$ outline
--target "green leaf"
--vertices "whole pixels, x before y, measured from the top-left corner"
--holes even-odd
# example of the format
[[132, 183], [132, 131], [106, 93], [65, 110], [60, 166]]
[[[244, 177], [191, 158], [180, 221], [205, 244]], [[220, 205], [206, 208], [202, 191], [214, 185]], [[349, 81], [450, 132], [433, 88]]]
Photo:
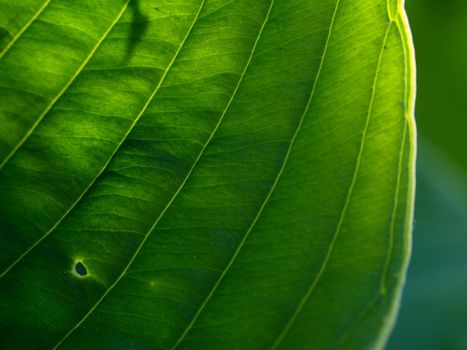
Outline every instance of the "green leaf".
[[0, 332], [3, 348], [140, 349], [237, 349], [363, 348], [383, 346], [394, 321], [409, 251], [413, 188], [414, 139], [413, 106], [413, 63], [410, 38], [401, 2], [381, 0], [235, 0], [143, 0], [59, 1], [0, 1], [0, 25], [8, 35], [2, 37], [0, 113]]

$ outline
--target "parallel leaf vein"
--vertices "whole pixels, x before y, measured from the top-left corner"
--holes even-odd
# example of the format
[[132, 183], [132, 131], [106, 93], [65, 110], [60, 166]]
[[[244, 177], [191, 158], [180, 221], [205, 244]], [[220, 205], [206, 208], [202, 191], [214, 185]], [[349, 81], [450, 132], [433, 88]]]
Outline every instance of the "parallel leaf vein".
[[[81, 326], [81, 325], [94, 311], [110, 292], [118, 283], [122, 278], [125, 275], [147, 240], [150, 234], [157, 224], [162, 216], [163, 216], [181, 189], [193, 170], [193, 169], [189, 172], [185, 180], [161, 213], [155, 223], [146, 234], [135, 252], [123, 270], [114, 282], [107, 289], [95, 304], [90, 309], [64, 336], [52, 349], [58, 349], [72, 333]], [[142, 110], [123, 139], [121, 143], [114, 152], [114, 155], [138, 121], [149, 105], [159, 90], [165, 78], [170, 70], [196, 24], [200, 16], [200, 14], [204, 6], [206, 0], [202, 0], [193, 21], [184, 38], [180, 44], [170, 63], [166, 69], [156, 88], [150, 97]], [[104, 169], [106, 168], [111, 159], [109, 161], [105, 166]]]
[[[76, 72], [67, 84], [47, 107], [22, 139], [10, 153], [2, 162], [0, 165], [0, 171], [4, 166], [31, 135], [43, 119], [58, 100], [68, 89], [76, 78], [77, 78], [87, 64], [105, 39], [119, 21], [126, 10], [129, 0], [127, 0], [116, 18], [111, 25], [99, 40], [96, 45]], [[99, 177], [103, 169], [71, 206], [48, 231], [32, 245], [12, 263], [0, 274], [0, 279], [6, 274], [31, 251], [52, 232], [57, 228], [60, 223], [64, 220], [82, 198], [96, 180]], [[111, 157], [113, 157], [113, 153]]]
[[389, 236], [389, 243], [385, 255], [386, 257], [381, 274], [380, 285], [377, 293], [362, 310], [351, 324], [347, 331], [342, 335], [338, 343], [337, 348], [344, 348], [346, 343], [351, 337], [362, 321], [368, 313], [381, 298], [387, 298], [387, 276], [394, 246], [395, 234], [395, 223], [397, 214], [397, 210], [399, 207], [399, 199], [402, 181], [402, 176], [403, 166], [402, 162], [405, 151], [405, 143], [407, 135], [407, 125], [404, 120], [404, 124], [398, 165], [397, 176], [394, 199], [394, 204], [392, 212]]
[[[157, 94], [180, 52], [193, 28], [194, 24], [197, 20], [200, 12], [204, 5], [205, 0], [203, 0], [200, 6], [193, 22], [165, 70], [157, 85], [138, 114], [133, 121], [129, 128], [105, 163], [97, 174], [71, 206], [49, 230], [6, 269], [0, 274], [0, 279], [4, 276], [26, 256], [58, 227], [74, 209], [82, 199], [89, 191], [107, 168], [131, 132], [137, 124]], [[129, 2], [128, 0], [120, 15], [121, 16]]]
[[392, 23], [390, 23], [385, 33], [379, 56], [374, 78], [371, 96], [366, 121], [363, 132], [352, 180], [346, 196], [345, 202], [340, 215], [339, 220], [328, 249], [321, 266], [317, 274], [292, 315], [286, 324], [279, 336], [273, 344], [271, 348], [276, 350], [291, 328], [303, 309], [311, 295], [320, 281], [332, 256], [333, 251], [341, 231], [347, 211], [351, 201], [354, 188], [356, 184], [364, 150], [376, 95], [377, 83], [386, 44], [388, 38]]
[[78, 77], [94, 55], [105, 39], [119, 21], [128, 6], [129, 0], [127, 0], [115, 19], [110, 26], [104, 33], [101, 37], [88, 55], [82, 63], [64, 86], [54, 98], [50, 102], [36, 120], [26, 133], [0, 164], [0, 170], [2, 169], [33, 133], [45, 117], [61, 97], [65, 94], [76, 79]]
[[337, 0], [334, 12], [332, 16], [327, 38], [314, 83], [313, 84], [309, 97], [294, 134], [291, 139], [285, 156], [280, 169], [270, 189], [252, 222], [239, 245], [229, 261], [225, 268], [201, 305], [191, 321], [173, 347], [172, 350], [176, 349], [182, 342], [192, 328], [221, 283], [222, 282], [237, 258], [245, 244], [250, 234], [254, 228], [277, 186], [287, 165], [292, 149], [296, 139], [299, 134], [307, 113], [312, 103], [318, 81], [323, 67], [333, 28], [340, 0]]
[[[114, 282], [104, 293], [101, 297], [93, 306], [89, 311], [65, 336], [53, 349], [56, 349], [85, 321], [126, 274], [148, 239], [166, 213], [185, 186], [197, 166], [202, 158], [207, 148], [215, 136], [223, 121], [235, 98], [253, 58], [255, 51], [270, 15], [275, 0], [271, 0], [271, 3], [262, 26], [259, 31], [248, 58], [242, 73], [227, 104], [222, 113], [217, 123], [194, 162], [181, 184], [159, 215], [154, 223], [148, 231], [133, 255], [123, 270]], [[200, 12], [198, 12], [197, 19]]]

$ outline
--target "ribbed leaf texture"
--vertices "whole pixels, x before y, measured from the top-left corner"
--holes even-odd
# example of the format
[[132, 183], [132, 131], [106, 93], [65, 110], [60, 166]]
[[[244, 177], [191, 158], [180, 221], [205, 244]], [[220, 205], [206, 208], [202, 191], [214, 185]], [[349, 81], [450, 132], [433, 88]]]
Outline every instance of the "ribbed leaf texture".
[[402, 3], [392, 0], [53, 0], [0, 0], [0, 331], [1, 349], [361, 349], [382, 347], [393, 324], [408, 258], [412, 209], [414, 148], [412, 47]]

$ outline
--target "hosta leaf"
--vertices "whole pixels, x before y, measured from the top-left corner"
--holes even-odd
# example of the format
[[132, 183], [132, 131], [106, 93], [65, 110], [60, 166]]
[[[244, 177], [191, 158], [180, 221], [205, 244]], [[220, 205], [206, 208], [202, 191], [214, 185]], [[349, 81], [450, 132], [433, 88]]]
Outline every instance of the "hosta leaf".
[[411, 111], [413, 99], [411, 46], [401, 3], [383, 0], [192, 0], [95, 0], [1, 1], [0, 6], [2, 34], [0, 61], [1, 92], [0, 167], [0, 328], [3, 348], [162, 349], [364, 348], [383, 345], [393, 322], [408, 256], [413, 185], [414, 131]]

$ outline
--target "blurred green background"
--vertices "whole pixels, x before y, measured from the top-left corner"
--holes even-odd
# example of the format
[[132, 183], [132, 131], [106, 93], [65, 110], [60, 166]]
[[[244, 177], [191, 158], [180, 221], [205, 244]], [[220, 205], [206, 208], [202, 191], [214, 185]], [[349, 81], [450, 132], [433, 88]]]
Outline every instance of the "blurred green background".
[[467, 350], [467, 344], [467, 0], [406, 0], [406, 6], [414, 37], [417, 58], [418, 86], [416, 113], [419, 135], [419, 145], [415, 223], [413, 242], [413, 253], [403, 297], [399, 318], [387, 348], [391, 350]]

